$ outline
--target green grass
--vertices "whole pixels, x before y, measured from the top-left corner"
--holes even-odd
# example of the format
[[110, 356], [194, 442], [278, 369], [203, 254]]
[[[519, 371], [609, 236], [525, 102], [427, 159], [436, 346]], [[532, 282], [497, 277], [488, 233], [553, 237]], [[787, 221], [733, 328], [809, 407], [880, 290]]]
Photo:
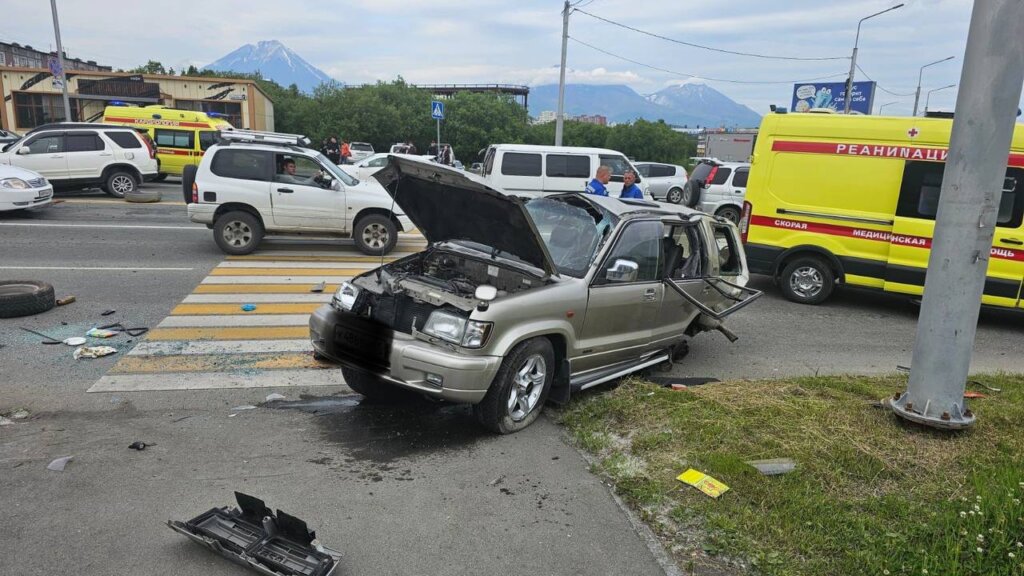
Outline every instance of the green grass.
[[[613, 390], [583, 395], [559, 415], [581, 448], [594, 456], [594, 471], [611, 480], [617, 491], [655, 531], [683, 569], [703, 573], [791, 575], [1024, 575], [1024, 432], [1024, 376], [984, 376], [980, 380], [1003, 391], [969, 402], [979, 419], [970, 431], [951, 433], [934, 431], [903, 422], [876, 402], [906, 388], [905, 377], [819, 377], [777, 381], [716, 383], [676, 392], [634, 379]], [[716, 501], [674, 479], [691, 466], [727, 483], [731, 489]], [[744, 461], [780, 457], [795, 459], [798, 468], [787, 475], [764, 477]]]

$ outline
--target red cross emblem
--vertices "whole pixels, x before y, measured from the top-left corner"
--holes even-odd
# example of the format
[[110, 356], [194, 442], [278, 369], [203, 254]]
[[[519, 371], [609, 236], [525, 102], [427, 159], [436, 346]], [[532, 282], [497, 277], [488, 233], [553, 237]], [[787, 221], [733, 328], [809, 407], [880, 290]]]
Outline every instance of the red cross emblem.
[[917, 127], [913, 127], [907, 131], [907, 135], [911, 138], [915, 138], [919, 133], [919, 131], [915, 128]]

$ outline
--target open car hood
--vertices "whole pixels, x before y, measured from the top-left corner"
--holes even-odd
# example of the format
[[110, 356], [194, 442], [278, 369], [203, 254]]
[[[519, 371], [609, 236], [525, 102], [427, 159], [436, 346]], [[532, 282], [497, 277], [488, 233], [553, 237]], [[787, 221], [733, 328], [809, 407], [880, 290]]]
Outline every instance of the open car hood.
[[464, 240], [484, 245], [512, 255], [552, 275], [558, 274], [539, 232], [525, 208], [523, 201], [484, 184], [480, 179], [459, 170], [409, 156], [390, 155], [388, 164], [372, 176], [382, 185], [430, 243], [453, 240]]

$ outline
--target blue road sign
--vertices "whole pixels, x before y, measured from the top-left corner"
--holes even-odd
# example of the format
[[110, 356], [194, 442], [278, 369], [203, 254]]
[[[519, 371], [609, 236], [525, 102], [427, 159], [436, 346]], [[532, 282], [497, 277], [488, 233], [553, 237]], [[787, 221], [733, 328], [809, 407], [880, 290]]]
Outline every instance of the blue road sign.
[[432, 119], [439, 120], [444, 119], [444, 103], [440, 101], [432, 101], [432, 111], [431, 115]]

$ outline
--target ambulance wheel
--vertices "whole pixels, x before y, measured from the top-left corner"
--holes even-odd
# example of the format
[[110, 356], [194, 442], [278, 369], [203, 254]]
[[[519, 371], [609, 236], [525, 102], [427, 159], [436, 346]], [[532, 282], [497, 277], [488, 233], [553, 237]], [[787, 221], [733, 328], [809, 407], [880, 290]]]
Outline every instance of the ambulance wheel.
[[806, 257], [799, 257], [787, 263], [780, 276], [779, 282], [782, 293], [790, 301], [803, 304], [818, 304], [824, 302], [831, 294], [835, 286], [835, 276], [830, 266], [820, 258], [808, 256]]

